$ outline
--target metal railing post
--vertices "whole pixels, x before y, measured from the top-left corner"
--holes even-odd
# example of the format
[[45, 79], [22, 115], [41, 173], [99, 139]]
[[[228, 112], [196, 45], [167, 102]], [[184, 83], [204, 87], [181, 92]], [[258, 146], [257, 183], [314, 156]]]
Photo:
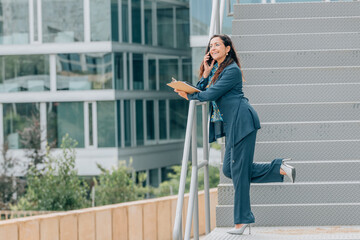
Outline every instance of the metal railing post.
[[176, 212], [174, 227], [173, 235], [173, 239], [178, 239], [182, 230], [181, 228], [180, 230], [181, 225], [182, 217], [183, 202], [184, 198], [185, 187], [187, 171], [187, 164], [189, 157], [190, 144], [192, 127], [193, 127], [193, 121], [192, 121], [195, 111], [196, 104], [195, 101], [190, 101], [189, 106], [188, 116], [187, 123], [183, 154], [182, 165], [180, 179], [178, 196]]
[[195, 188], [194, 193], [195, 191], [194, 198], [194, 208], [192, 212], [193, 214], [193, 230], [194, 236], [193, 234], [194, 239], [199, 239], [199, 219], [198, 212], [199, 214], [198, 207], [198, 169], [197, 148], [197, 109], [195, 109], [194, 117], [193, 119], [192, 140], [192, 166], [197, 168], [196, 175], [196, 179], [191, 179], [191, 183], [193, 180], [195, 183]]
[[210, 204], [209, 187], [209, 144], [208, 137], [209, 139], [208, 132], [208, 113], [207, 115], [208, 104], [204, 105], [202, 105], [202, 117], [203, 137], [203, 152], [204, 160], [208, 162], [204, 167], [204, 184], [205, 216], [205, 228], [206, 234], [209, 234], [211, 230], [210, 221]]

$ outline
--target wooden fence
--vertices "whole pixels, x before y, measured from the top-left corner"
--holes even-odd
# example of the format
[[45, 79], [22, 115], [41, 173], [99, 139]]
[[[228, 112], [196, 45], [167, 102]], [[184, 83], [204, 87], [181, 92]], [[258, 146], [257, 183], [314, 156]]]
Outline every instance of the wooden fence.
[[0, 210], [0, 220], [7, 220], [16, 218], [20, 218], [24, 217], [42, 215], [52, 213], [54, 212], [50, 211], [16, 211], [4, 210]]
[[[0, 239], [3, 240], [168, 240], [172, 239], [172, 232], [176, 209], [177, 196], [166, 197], [118, 204], [72, 211], [21, 218], [0, 221]], [[204, 192], [199, 192], [199, 231], [200, 235], [205, 234], [205, 223]], [[211, 229], [215, 228], [215, 210], [217, 203], [217, 189], [210, 189], [210, 201]], [[184, 200], [183, 219], [186, 219], [186, 214], [188, 199], [188, 195], [186, 195]], [[185, 226], [185, 221], [182, 225]]]

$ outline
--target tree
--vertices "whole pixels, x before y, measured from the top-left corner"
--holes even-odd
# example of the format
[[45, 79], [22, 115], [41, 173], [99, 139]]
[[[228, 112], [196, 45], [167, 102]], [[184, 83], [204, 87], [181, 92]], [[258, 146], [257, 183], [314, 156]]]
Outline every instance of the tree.
[[132, 177], [132, 169], [127, 167], [124, 165], [120, 165], [116, 168], [113, 167], [110, 171], [98, 164], [98, 167], [101, 171], [98, 180], [94, 179], [96, 196], [95, 198], [95, 202], [97, 206], [131, 201], [142, 199], [144, 199], [147, 192], [148, 192], [148, 188], [142, 186], [142, 185], [146, 178], [146, 174], [140, 174], [138, 184], [135, 183]]
[[[41, 148], [42, 143], [47, 140], [41, 138], [42, 132], [45, 131], [41, 129], [40, 122], [40, 115], [38, 111], [34, 112], [36, 113], [32, 113], [31, 117], [27, 118], [28, 127], [24, 127], [23, 131], [19, 131], [21, 145], [26, 148], [25, 153], [26, 153], [26, 157], [30, 159], [30, 164], [29, 162], [28, 169], [30, 169], [33, 165], [36, 169], [43, 163], [45, 158], [47, 154], [47, 150]], [[53, 148], [57, 142], [54, 141], [48, 144], [48, 148]]]
[[1, 150], [2, 160], [0, 160], [0, 209], [8, 209], [10, 204], [15, 202], [14, 198], [15, 194], [20, 195], [24, 190], [24, 184], [20, 180], [20, 179], [15, 177], [15, 169], [19, 164], [19, 160], [11, 156], [8, 152], [9, 148], [6, 142]]
[[27, 177], [27, 191], [24, 197], [20, 199], [17, 205], [12, 207], [13, 210], [37, 210], [60, 211], [64, 211], [82, 208], [91, 206], [87, 198], [88, 187], [86, 183], [80, 180], [75, 169], [76, 152], [74, 148], [77, 144], [76, 140], [71, 139], [68, 134], [63, 137], [61, 147], [62, 153], [56, 156], [50, 155], [49, 150], [44, 161], [44, 168], [39, 169], [34, 166], [30, 167]]

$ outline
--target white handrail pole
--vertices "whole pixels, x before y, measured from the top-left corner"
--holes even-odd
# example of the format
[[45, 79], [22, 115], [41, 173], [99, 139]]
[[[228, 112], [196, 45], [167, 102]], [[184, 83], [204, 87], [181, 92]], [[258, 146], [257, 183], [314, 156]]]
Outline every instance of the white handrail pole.
[[202, 116], [203, 136], [203, 154], [204, 158], [203, 160], [208, 162], [206, 163], [204, 167], [204, 190], [205, 210], [205, 228], [206, 234], [209, 234], [211, 230], [210, 221], [210, 204], [209, 183], [209, 156], [208, 125], [208, 115], [207, 113], [208, 105], [203, 105], [202, 108]]
[[222, 29], [224, 16], [225, 8], [225, 0], [220, 0], [219, 16], [219, 33], [222, 33]]
[[194, 201], [193, 220], [194, 224], [193, 225], [194, 239], [198, 239], [199, 237], [199, 226], [198, 205], [198, 170], [197, 149], [197, 109], [196, 107], [193, 120], [192, 139], [192, 166], [195, 167], [195, 165], [197, 170], [196, 175], [196, 180], [191, 179], [191, 182], [194, 181], [195, 188], [194, 193]]
[[181, 227], [182, 213], [184, 195], [187, 171], [187, 164], [189, 157], [190, 144], [192, 127], [193, 127], [193, 118], [195, 111], [195, 105], [196, 107], [195, 101], [191, 100], [189, 104], [189, 107], [187, 123], [185, 139], [183, 155], [181, 172], [179, 188], [177, 204], [175, 220], [174, 226], [173, 237], [174, 240], [177, 240], [180, 235], [179, 236], [180, 231], [183, 231], [179, 228]]

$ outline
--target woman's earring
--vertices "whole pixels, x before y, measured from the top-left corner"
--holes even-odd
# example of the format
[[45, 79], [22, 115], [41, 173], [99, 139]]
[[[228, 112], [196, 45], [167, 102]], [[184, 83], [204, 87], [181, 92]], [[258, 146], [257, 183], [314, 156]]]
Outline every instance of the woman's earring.
[[228, 53], [228, 51], [226, 54], [227, 57]]

